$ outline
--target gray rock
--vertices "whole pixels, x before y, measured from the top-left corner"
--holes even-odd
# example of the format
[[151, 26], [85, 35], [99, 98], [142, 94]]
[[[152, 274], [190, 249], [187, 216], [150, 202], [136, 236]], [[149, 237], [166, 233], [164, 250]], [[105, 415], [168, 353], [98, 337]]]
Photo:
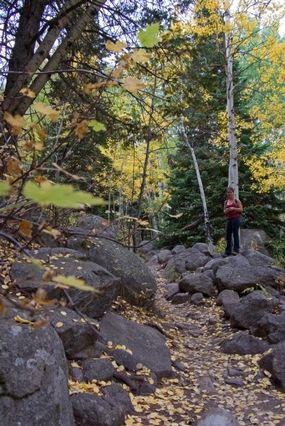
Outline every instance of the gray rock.
[[197, 251], [193, 249], [192, 253], [191, 253], [188, 255], [186, 260], [185, 263], [186, 270], [193, 271], [195, 271], [197, 268], [202, 267], [207, 264], [210, 258], [210, 257], [205, 255], [199, 251], [197, 249]]
[[[36, 251], [31, 252], [32, 256], [45, 262], [46, 266], [54, 271], [55, 275], [74, 276], [84, 281], [90, 286], [94, 288], [96, 292], [83, 291], [75, 288], [69, 287], [67, 291], [75, 307], [85, 314], [91, 317], [100, 317], [111, 305], [118, 292], [118, 279], [104, 268], [93, 262], [87, 261], [82, 253], [67, 249], [62, 248], [56, 249], [49, 249], [43, 248]], [[29, 263], [29, 259], [22, 258], [21, 261], [14, 263], [11, 269], [11, 278], [16, 280], [17, 286], [22, 290], [30, 292], [34, 292], [40, 288], [46, 290], [48, 298], [63, 298], [63, 291], [49, 277], [46, 281], [43, 277], [44, 269], [39, 268], [36, 264]]]
[[84, 381], [83, 376], [83, 372], [81, 368], [79, 367], [74, 367], [70, 366], [69, 371], [69, 375], [72, 379], [73, 380], [78, 382], [82, 382]]
[[175, 294], [179, 293], [179, 284], [177, 283], [171, 283], [167, 284], [165, 288], [166, 288], [166, 292], [165, 296], [166, 300], [171, 300]]
[[152, 242], [153, 241], [146, 240], [142, 240], [139, 245], [138, 250], [139, 253], [147, 254], [155, 250], [155, 248]]
[[176, 304], [182, 304], [188, 302], [190, 299], [190, 297], [188, 293], [178, 293], [174, 295], [171, 300], [171, 303]]
[[214, 386], [213, 381], [210, 375], [206, 375], [198, 378], [198, 383], [200, 388], [202, 392], [205, 391], [209, 393], [210, 394], [214, 394], [217, 392]]
[[29, 426], [47, 425], [54, 426], [74, 426], [74, 421], [69, 398], [67, 377], [68, 369], [61, 341], [51, 326], [35, 329], [27, 325], [18, 324], [10, 320], [0, 319], [0, 375], [1, 379], [0, 392], [0, 410], [1, 426], [10, 426], [14, 425]]
[[214, 273], [215, 274], [219, 267], [220, 267], [228, 263], [228, 258], [225, 258], [220, 257], [212, 259], [206, 263], [203, 267], [203, 271], [212, 270]]
[[127, 370], [135, 372], [137, 369], [137, 359], [130, 353], [125, 350], [121, 349], [115, 349], [110, 352], [110, 353], [115, 360], [119, 365], [123, 365]]
[[232, 290], [226, 290], [228, 289], [224, 290], [220, 293], [219, 294], [217, 298], [217, 303], [218, 305], [222, 305], [226, 316], [230, 318], [232, 307], [237, 303], [239, 303], [240, 298], [237, 292], [236, 292]]
[[259, 323], [262, 318], [266, 313], [270, 313], [276, 304], [276, 301], [266, 298], [260, 291], [255, 291], [240, 299], [239, 303], [233, 304], [231, 307], [230, 316], [230, 320], [232, 327], [244, 329], [249, 329], [253, 333], [258, 327]]
[[170, 259], [167, 264], [165, 268], [165, 273], [166, 279], [169, 275], [169, 273], [173, 271], [179, 274], [186, 272], [185, 261], [186, 261], [187, 253], [185, 252], [183, 252], [171, 258]]
[[103, 392], [104, 399], [111, 404], [115, 405], [121, 409], [123, 410], [124, 415], [131, 413], [134, 411], [128, 392], [123, 389], [122, 386], [116, 383], [113, 383], [109, 386], [104, 387]]
[[83, 377], [86, 382], [90, 382], [93, 380], [106, 381], [110, 380], [113, 376], [114, 370], [114, 368], [111, 361], [107, 359], [90, 359], [82, 361], [82, 365], [83, 373]]
[[100, 397], [90, 393], [78, 393], [72, 395], [71, 400], [75, 419], [77, 426], [120, 426], [124, 425], [124, 418], [125, 414], [121, 407], [116, 406], [116, 402], [112, 403], [102, 397]]
[[241, 248], [243, 251], [248, 250], [253, 250], [251, 249], [257, 250], [266, 255], [268, 255], [269, 254], [267, 249], [265, 248], [265, 244], [269, 241], [269, 237], [264, 230], [258, 229], [241, 229], [240, 233], [241, 241]]
[[186, 249], [187, 248], [183, 245], [177, 245], [171, 250], [173, 251], [171, 251], [173, 255], [176, 255], [181, 253], [185, 251]]
[[239, 294], [236, 292], [232, 290], [228, 290], [226, 289], [219, 293], [218, 297], [217, 298], [217, 303], [218, 305], [222, 305], [234, 303], [238, 303], [240, 299]]
[[92, 241], [92, 245], [88, 252], [89, 259], [105, 268], [111, 273], [120, 278], [120, 294], [131, 303], [138, 305], [148, 305], [152, 304], [153, 297], [156, 291], [156, 282], [154, 276], [148, 268], [138, 256], [121, 245], [112, 241], [106, 239], [94, 238]]
[[202, 273], [191, 273], [193, 274], [188, 273], [190, 274], [185, 274], [181, 280], [179, 282], [179, 287], [182, 292], [188, 292], [191, 294], [198, 292], [200, 292], [204, 294], [205, 295], [210, 296], [214, 294], [214, 287], [212, 279], [206, 275]]
[[[54, 308], [47, 311], [47, 317], [62, 341], [66, 354], [69, 359], [77, 358], [77, 354], [90, 347], [94, 348], [97, 338], [95, 332], [92, 330], [91, 326], [86, 323], [82, 323], [82, 317], [72, 310], [67, 308]], [[60, 327], [56, 326], [61, 323]]]
[[247, 250], [243, 252], [243, 257], [244, 255], [252, 266], [272, 266], [274, 263], [274, 259], [258, 251], [254, 250], [250, 249], [252, 250]]
[[224, 409], [218, 407], [216, 408], [210, 408], [205, 414], [202, 419], [198, 421], [197, 426], [239, 426], [239, 424], [232, 414], [228, 411]]
[[255, 337], [248, 334], [247, 332], [242, 331], [237, 333], [229, 340], [225, 340], [222, 344], [222, 349], [225, 353], [232, 354], [239, 354], [239, 355], [263, 353], [268, 350], [270, 346], [265, 342]]
[[208, 244], [199, 242], [197, 243], [195, 243], [192, 247], [192, 249], [194, 249], [198, 250], [202, 253], [208, 256], [212, 256], [211, 255], [212, 250], [210, 249]]
[[260, 366], [265, 369], [271, 373], [273, 378], [281, 388], [285, 392], [285, 341], [282, 341], [273, 347], [272, 352], [264, 356], [260, 361]]
[[255, 334], [261, 337], [266, 337], [270, 343], [274, 343], [275, 344], [285, 340], [285, 310], [279, 315], [269, 313], [265, 314], [260, 321], [255, 331]]
[[238, 387], [242, 387], [244, 383], [242, 377], [225, 377], [224, 379], [226, 384], [227, 384]]
[[119, 228], [115, 223], [110, 223], [105, 219], [99, 216], [90, 214], [88, 214], [79, 217], [76, 224], [77, 227], [83, 229], [83, 230], [92, 231], [98, 235], [102, 236], [106, 236], [110, 238], [116, 238], [117, 234], [118, 234]]
[[204, 297], [202, 293], [197, 292], [197, 293], [192, 294], [191, 299], [190, 297], [190, 302], [194, 304], [195, 305], [201, 305], [205, 303]]
[[226, 257], [226, 264], [232, 267], [237, 267], [237, 268], [250, 266], [250, 264], [247, 258], [240, 254], [238, 254], [238, 255]]
[[160, 251], [159, 252], [157, 255], [158, 262], [161, 264], [165, 264], [172, 256], [172, 254], [170, 250], [165, 249]]
[[225, 289], [230, 289], [235, 291], [240, 292], [248, 288], [255, 287], [257, 284], [267, 286], [276, 286], [276, 281], [280, 273], [279, 271], [269, 267], [258, 267], [241, 265], [232, 267], [231, 265], [225, 265], [220, 267], [217, 271], [216, 276], [216, 282], [220, 290]]
[[111, 341], [115, 345], [125, 345], [127, 349], [131, 350], [132, 354], [136, 361], [136, 364], [141, 363], [147, 367], [159, 376], [168, 375], [171, 373], [171, 365], [170, 354], [165, 342], [164, 336], [157, 330], [148, 326], [138, 324], [113, 313], [107, 313], [100, 322], [100, 331], [102, 335], [107, 341]]

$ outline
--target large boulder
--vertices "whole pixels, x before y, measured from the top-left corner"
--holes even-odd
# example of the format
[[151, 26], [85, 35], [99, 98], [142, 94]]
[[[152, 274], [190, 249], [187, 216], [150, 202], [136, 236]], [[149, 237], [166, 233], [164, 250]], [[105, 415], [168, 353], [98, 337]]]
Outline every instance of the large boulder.
[[242, 331], [237, 333], [229, 340], [225, 340], [222, 344], [222, 348], [225, 353], [232, 354], [239, 354], [239, 355], [263, 353], [269, 349], [269, 344], [260, 339], [250, 335], [246, 331]]
[[186, 260], [185, 263], [186, 270], [193, 271], [197, 271], [195, 270], [206, 265], [211, 258], [211, 257], [204, 254], [201, 251], [193, 249], [193, 252], [188, 255]]
[[[95, 395], [92, 393], [78, 393], [71, 396], [72, 405], [77, 426], [123, 426], [125, 422], [125, 415], [130, 411], [112, 395], [106, 398]], [[123, 388], [121, 392], [125, 392]]]
[[208, 296], [212, 296], [214, 293], [214, 287], [212, 279], [207, 275], [203, 273], [189, 273], [184, 275], [182, 279], [179, 282], [179, 287], [182, 292], [187, 292], [191, 294], [193, 294], [197, 292], [200, 292]]
[[264, 356], [260, 361], [261, 367], [268, 371], [272, 374], [273, 379], [277, 382], [283, 391], [285, 391], [285, 341], [282, 341], [273, 348], [272, 352]]
[[151, 305], [156, 291], [156, 282], [155, 278], [149, 269], [137, 255], [116, 242], [101, 238], [94, 238], [88, 252], [89, 259], [105, 268], [111, 273], [120, 278], [120, 293], [125, 299], [134, 304], [139, 305]]
[[221, 291], [223, 289], [228, 289], [238, 291], [236, 292], [241, 292], [246, 289], [251, 287], [255, 287], [257, 284], [265, 286], [276, 286], [276, 282], [278, 278], [283, 273], [279, 270], [265, 266], [257, 266], [259, 267], [242, 265], [232, 267], [234, 266], [229, 264], [220, 267], [216, 273], [216, 282]]
[[[63, 290], [57, 286], [53, 279], [55, 275], [73, 276], [83, 280], [90, 286], [94, 288], [95, 292], [85, 291], [70, 287], [67, 291], [75, 307], [85, 314], [91, 317], [100, 317], [111, 306], [112, 302], [118, 293], [118, 279], [111, 273], [98, 264], [87, 260], [85, 255], [76, 251], [63, 248], [59, 248], [51, 249], [44, 248], [30, 252], [31, 256], [42, 261], [44, 267], [42, 268], [33, 263], [29, 263], [29, 259], [23, 258], [19, 261], [14, 263], [11, 269], [11, 278], [15, 280], [19, 289], [30, 292], [36, 292], [39, 288], [47, 291], [48, 298], [61, 298], [63, 295]], [[45, 268], [49, 269], [51, 273], [44, 277]]]
[[185, 264], [188, 254], [189, 249], [178, 253], [171, 258], [169, 260], [165, 268], [165, 274], [166, 278], [169, 278], [169, 275], [174, 274], [178, 275], [183, 273], [186, 272], [186, 268]]
[[127, 349], [131, 350], [133, 356], [137, 364], [143, 364], [156, 374], [160, 376], [171, 374], [171, 363], [170, 354], [165, 342], [164, 336], [157, 330], [149, 326], [142, 325], [126, 319], [116, 314], [109, 312], [103, 318], [100, 323], [100, 332], [104, 339], [113, 343], [113, 345], [124, 345]]
[[259, 291], [254, 291], [248, 295], [241, 298], [239, 302], [232, 305], [229, 313], [231, 325], [236, 328], [247, 329], [254, 333], [255, 330], [258, 329], [260, 321], [266, 313], [270, 313], [276, 305], [276, 300], [272, 299], [269, 299]]
[[172, 254], [170, 250], [166, 249], [162, 250], [160, 250], [157, 255], [158, 262], [161, 264], [164, 264], [168, 262], [168, 261], [172, 256]]
[[224, 310], [225, 314], [225, 316], [229, 317], [231, 313], [232, 307], [234, 305], [239, 302], [240, 298], [237, 292], [230, 290], [225, 289], [220, 293], [219, 294], [217, 298], [217, 304], [222, 306]]
[[274, 259], [258, 251], [254, 250], [250, 249], [252, 250], [247, 250], [243, 252], [243, 256], [248, 260], [250, 265], [255, 266], [271, 266], [275, 263]]
[[87, 231], [92, 232], [99, 236], [105, 236], [111, 238], [116, 238], [119, 228], [117, 224], [113, 223], [109, 223], [106, 219], [96, 215], [89, 214], [83, 215], [78, 217], [76, 225], [77, 227]]
[[258, 250], [259, 251], [266, 255], [269, 255], [268, 251], [265, 247], [266, 243], [269, 241], [269, 237], [266, 233], [266, 232], [260, 229], [241, 229], [240, 231], [241, 249], [244, 251], [250, 249]]
[[95, 352], [95, 347], [97, 339], [97, 336], [92, 327], [96, 327], [96, 324], [89, 324], [73, 310], [66, 308], [53, 308], [46, 311], [46, 318], [48, 318], [51, 325], [52, 325], [62, 341], [66, 355], [70, 359], [76, 359], [80, 353], [90, 351]]
[[1, 426], [19, 425], [24, 426], [48, 425], [53, 426], [74, 426], [74, 421], [69, 397], [67, 377], [67, 365], [62, 344], [54, 329], [49, 326], [35, 329], [27, 325], [18, 324], [11, 320], [1, 319], [0, 324], [0, 412]]
[[285, 340], [285, 310], [279, 315], [269, 313], [265, 314], [260, 321], [256, 330], [255, 329], [255, 334], [262, 337], [266, 337], [270, 343], [275, 344]]

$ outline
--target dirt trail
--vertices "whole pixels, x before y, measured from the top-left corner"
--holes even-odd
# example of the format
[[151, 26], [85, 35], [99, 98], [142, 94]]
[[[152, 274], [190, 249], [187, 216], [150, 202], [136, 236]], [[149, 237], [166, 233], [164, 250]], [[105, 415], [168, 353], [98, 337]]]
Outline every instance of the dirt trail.
[[160, 272], [156, 267], [154, 271], [157, 275], [158, 287], [156, 302], [157, 313], [147, 314], [141, 309], [135, 309], [123, 303], [121, 307], [127, 317], [143, 323], [148, 323], [162, 329], [167, 338], [167, 343], [171, 352], [171, 356], [174, 366], [174, 378], [165, 379], [154, 395], [132, 397], [137, 412], [137, 416], [129, 416], [125, 425], [195, 425], [197, 421], [210, 406], [219, 406], [230, 411], [234, 415], [241, 425], [281, 426], [285, 425], [285, 394], [279, 391], [271, 384], [269, 376], [263, 374], [258, 365], [261, 355], [248, 355], [242, 356], [224, 354], [220, 348], [220, 344], [224, 339], [233, 335], [234, 331], [230, 328], [229, 323], [223, 316], [223, 310], [215, 304], [215, 300], [208, 299], [206, 305], [197, 307], [189, 303], [175, 306], [164, 299], [165, 287], [165, 280]]

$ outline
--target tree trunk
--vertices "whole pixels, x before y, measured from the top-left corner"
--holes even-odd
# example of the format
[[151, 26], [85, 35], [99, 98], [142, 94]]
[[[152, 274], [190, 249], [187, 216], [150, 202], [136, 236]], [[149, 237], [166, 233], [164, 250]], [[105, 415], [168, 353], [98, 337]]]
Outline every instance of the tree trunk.
[[[232, 187], [235, 191], [235, 194], [238, 199], [239, 193], [239, 183], [238, 162], [237, 143], [235, 122], [234, 107], [234, 96], [233, 92], [234, 88], [233, 75], [233, 56], [231, 47], [231, 43], [232, 37], [231, 33], [225, 33], [224, 38], [225, 41], [226, 79], [227, 111], [227, 117], [228, 137], [230, 152], [229, 160], [228, 179], [228, 185]], [[230, 20], [230, 13], [228, 9], [225, 12], [225, 17], [224, 19], [226, 25]]]
[[[3, 111], [7, 111], [13, 114], [17, 114], [24, 115], [27, 110], [34, 100], [20, 94], [21, 89], [30, 85], [30, 89], [34, 91], [36, 96], [48, 81], [64, 56], [67, 48], [80, 34], [94, 13], [104, 4], [105, 0], [99, 0], [95, 3], [81, 0], [68, 0], [59, 13], [57, 17], [52, 20], [46, 33], [43, 39], [39, 44], [37, 50], [32, 54], [34, 44], [33, 39], [36, 36], [35, 31], [39, 27], [44, 9], [44, 4], [37, 14], [31, 14], [29, 19], [20, 17], [24, 20], [26, 27], [33, 26], [33, 34], [28, 34], [28, 38], [23, 41], [20, 36], [23, 29], [19, 26], [16, 42], [14, 46], [10, 65], [17, 64], [16, 69], [8, 69], [13, 72], [8, 75], [4, 101], [2, 107]], [[61, 33], [63, 40], [56, 49], [52, 53], [52, 49]], [[33, 80], [34, 74], [40, 71], [43, 72]], [[45, 60], [48, 60], [45, 66], [42, 70], [40, 68]], [[71, 24], [71, 20], [79, 14], [74, 23]], [[24, 51], [23, 44], [30, 44]], [[65, 28], [67, 34], [64, 36], [62, 32]], [[21, 60], [18, 59], [19, 52], [21, 52]], [[84, 8], [82, 4], [86, 4]]]
[[213, 241], [211, 235], [209, 216], [205, 194], [202, 180], [196, 155], [194, 149], [189, 140], [184, 126], [183, 119], [182, 122], [182, 127], [181, 125], [183, 138], [186, 144], [190, 151], [194, 165], [199, 188], [200, 195], [203, 209], [204, 222], [204, 226], [207, 243], [211, 246], [213, 245]]

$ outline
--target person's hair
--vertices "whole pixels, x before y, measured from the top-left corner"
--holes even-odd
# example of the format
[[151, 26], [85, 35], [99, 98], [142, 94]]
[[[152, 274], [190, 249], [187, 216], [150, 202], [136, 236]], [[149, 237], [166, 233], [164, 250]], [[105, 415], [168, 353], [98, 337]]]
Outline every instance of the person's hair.
[[229, 188], [228, 186], [226, 191], [230, 191], [230, 192], [234, 193], [234, 188], [229, 186]]

